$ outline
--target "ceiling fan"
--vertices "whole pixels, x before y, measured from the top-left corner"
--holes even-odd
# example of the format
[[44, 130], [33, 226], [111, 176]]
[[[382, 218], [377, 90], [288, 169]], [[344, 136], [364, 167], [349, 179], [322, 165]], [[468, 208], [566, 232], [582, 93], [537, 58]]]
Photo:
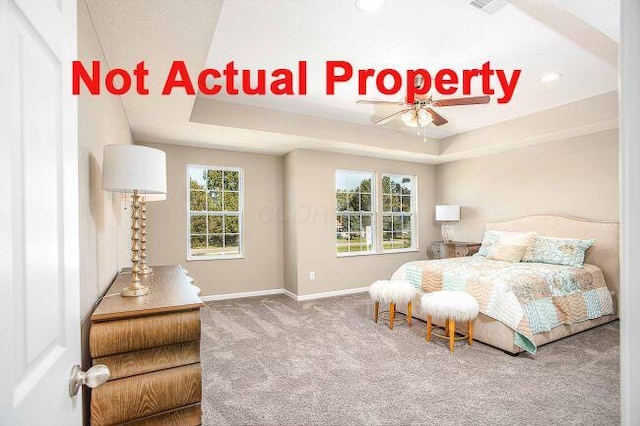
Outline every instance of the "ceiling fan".
[[[490, 96], [484, 96], [466, 97], [434, 100], [431, 95], [417, 95], [414, 103], [402, 102], [367, 100], [358, 100], [357, 104], [390, 105], [396, 105], [404, 108], [375, 122], [374, 125], [382, 125], [400, 116], [405, 125], [418, 129], [418, 134], [422, 133], [425, 140], [424, 127], [432, 122], [435, 126], [440, 126], [449, 122], [445, 118], [433, 109], [433, 107], [458, 106], [462, 105], [487, 104], [490, 100]], [[419, 75], [414, 79], [414, 84], [416, 88], [423, 88], [425, 82], [423, 77]]]
[[435, 100], [430, 96], [423, 95], [417, 96], [414, 103], [386, 101], [364, 100], [358, 100], [357, 104], [390, 105], [397, 105], [404, 108], [373, 123], [379, 125], [385, 124], [395, 118], [400, 116], [405, 125], [412, 127], [416, 127], [421, 128], [432, 122], [435, 126], [440, 126], [445, 124], [449, 121], [433, 109], [435, 107], [458, 106], [462, 105], [485, 104], [489, 103], [491, 97], [487, 96], [466, 97]]

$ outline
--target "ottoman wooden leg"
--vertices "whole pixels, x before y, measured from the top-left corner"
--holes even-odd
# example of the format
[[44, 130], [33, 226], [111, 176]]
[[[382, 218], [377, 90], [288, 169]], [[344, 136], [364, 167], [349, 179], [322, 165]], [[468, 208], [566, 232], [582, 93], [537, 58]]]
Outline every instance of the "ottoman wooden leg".
[[390, 315], [389, 326], [390, 330], [393, 330], [393, 326], [395, 317], [395, 303], [391, 302], [390, 305]]
[[471, 346], [473, 343], [473, 322], [474, 321], [470, 320], [468, 322], [468, 344]]
[[445, 336], [449, 336], [449, 320], [450, 319], [446, 318], [444, 320], [444, 334]]
[[427, 315], [427, 324], [426, 341], [429, 342], [431, 341], [432, 321], [431, 315]]
[[377, 323], [378, 321], [379, 303], [379, 301], [375, 301], [374, 306], [374, 322]]
[[452, 353], [454, 352], [455, 336], [455, 319], [449, 319], [449, 344], [450, 352]]
[[410, 328], [412, 324], [412, 303], [410, 300], [407, 305], [407, 321]]

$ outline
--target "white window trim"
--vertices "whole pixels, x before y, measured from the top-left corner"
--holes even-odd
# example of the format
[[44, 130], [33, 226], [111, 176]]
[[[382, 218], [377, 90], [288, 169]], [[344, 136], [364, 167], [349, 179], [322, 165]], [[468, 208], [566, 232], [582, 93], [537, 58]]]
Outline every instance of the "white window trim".
[[[186, 164], [186, 212], [186, 245], [187, 249], [186, 258], [187, 261], [232, 260], [230, 259], [244, 259], [244, 169], [241, 167], [194, 164]], [[238, 240], [239, 248], [239, 253], [235, 254], [224, 254], [196, 256], [191, 256], [191, 234], [190, 227], [191, 223], [190, 219], [191, 215], [190, 204], [190, 168], [199, 168], [212, 169], [226, 171], [235, 171], [239, 172], [239, 180], [238, 184], [239, 190], [239, 205], [238, 216], [239, 236]]]
[[[371, 184], [371, 211], [372, 243], [372, 250], [352, 252], [337, 252], [337, 248], [336, 251], [337, 257], [346, 257], [363, 256], [377, 254], [378, 238], [377, 231], [378, 227], [377, 218], [377, 207], [378, 203], [377, 196], [377, 174], [373, 171], [358, 170], [350, 169], [336, 169], [334, 175], [334, 207], [335, 219], [334, 224], [337, 220], [338, 212], [335, 206], [337, 190], [335, 188], [337, 185], [336, 176], [339, 171], [343, 172], [364, 173], [371, 174], [372, 179]], [[339, 213], [342, 214], [349, 214], [349, 212]]]
[[[338, 168], [334, 174], [334, 185], [335, 183], [336, 175], [338, 171], [365, 173], [369, 173], [373, 174], [372, 187], [372, 231], [373, 235], [372, 250], [367, 251], [349, 252], [336, 252], [336, 256], [339, 258], [406, 253], [411, 253], [420, 252], [420, 245], [417, 236], [419, 235], [418, 228], [418, 219], [419, 215], [418, 208], [418, 175], [373, 171]], [[412, 195], [412, 231], [412, 246], [407, 248], [385, 250], [383, 243], [383, 203], [382, 180], [384, 175], [396, 177], [407, 177], [411, 178], [413, 183]], [[334, 207], [335, 217], [335, 222], [339, 213]], [[335, 204], [336, 191], [334, 188], [334, 202]]]
[[383, 191], [380, 192], [380, 219], [381, 223], [380, 244], [380, 252], [384, 254], [411, 252], [419, 251], [419, 243], [417, 239], [418, 218], [417, 197], [418, 191], [417, 176], [409, 174], [399, 174], [395, 173], [381, 172], [379, 177], [380, 181], [380, 187], [382, 190], [382, 180], [385, 175], [387, 176], [399, 178], [410, 178], [413, 185], [411, 195], [411, 212], [412, 220], [411, 239], [412, 243], [411, 247], [399, 249], [391, 249], [385, 250], [384, 248], [383, 231], [384, 233], [383, 220], [384, 216]]

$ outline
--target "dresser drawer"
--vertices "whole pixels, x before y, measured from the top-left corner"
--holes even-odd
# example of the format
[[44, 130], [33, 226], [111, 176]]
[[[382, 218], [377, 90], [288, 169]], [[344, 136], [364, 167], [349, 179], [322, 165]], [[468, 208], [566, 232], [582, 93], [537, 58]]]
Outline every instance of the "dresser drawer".
[[92, 358], [102, 357], [115, 354], [191, 341], [200, 340], [200, 314], [198, 309], [190, 311], [180, 312], [111, 321], [96, 322], [92, 324], [90, 331], [90, 353]]
[[103, 426], [119, 424], [135, 419], [139, 419], [174, 409], [200, 403], [202, 391], [201, 376], [201, 367], [199, 363], [110, 381], [92, 390], [91, 397], [91, 426]]
[[197, 426], [201, 425], [201, 407], [200, 403], [195, 405], [162, 413], [146, 418], [124, 423], [125, 426]]
[[179, 344], [141, 350], [95, 358], [92, 361], [93, 365], [102, 364], [107, 366], [111, 372], [110, 380], [113, 380], [131, 376], [200, 362], [200, 341], [193, 341]]

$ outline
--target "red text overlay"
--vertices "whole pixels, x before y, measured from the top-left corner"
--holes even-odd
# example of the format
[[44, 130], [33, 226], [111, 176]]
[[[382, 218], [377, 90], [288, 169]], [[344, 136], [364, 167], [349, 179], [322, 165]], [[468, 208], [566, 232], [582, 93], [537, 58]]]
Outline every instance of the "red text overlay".
[[[356, 69], [346, 60], [325, 61], [325, 79], [326, 95], [334, 95], [338, 87], [349, 82], [357, 83], [358, 95], [370, 95], [367, 90], [374, 81], [377, 92], [385, 95], [404, 94], [408, 103], [413, 103], [418, 95], [436, 92], [441, 95], [470, 95], [472, 84], [481, 88], [484, 95], [497, 95], [497, 103], [507, 103], [512, 99], [522, 71], [518, 69], [509, 71], [493, 68], [489, 60], [477, 68], [458, 70], [445, 68], [436, 71], [419, 68], [400, 71], [392, 68], [376, 69]], [[207, 95], [225, 93], [229, 95], [295, 95], [302, 96], [307, 94], [307, 61], [299, 61], [295, 69], [279, 68], [270, 71], [265, 69], [236, 69], [234, 61], [227, 63], [223, 69], [207, 68], [196, 74], [189, 71], [184, 61], [174, 61], [167, 72], [161, 95], [170, 95], [175, 92], [194, 95], [198, 92]], [[120, 68], [111, 69], [103, 75], [100, 61], [94, 61], [86, 65], [79, 61], [73, 61], [73, 95], [80, 95], [85, 89], [89, 94], [98, 95], [105, 89], [110, 94], [121, 95], [133, 90], [140, 95], [149, 95], [146, 79], [150, 72], [142, 60], [131, 71]], [[420, 78], [424, 83], [418, 87], [413, 83]]]

